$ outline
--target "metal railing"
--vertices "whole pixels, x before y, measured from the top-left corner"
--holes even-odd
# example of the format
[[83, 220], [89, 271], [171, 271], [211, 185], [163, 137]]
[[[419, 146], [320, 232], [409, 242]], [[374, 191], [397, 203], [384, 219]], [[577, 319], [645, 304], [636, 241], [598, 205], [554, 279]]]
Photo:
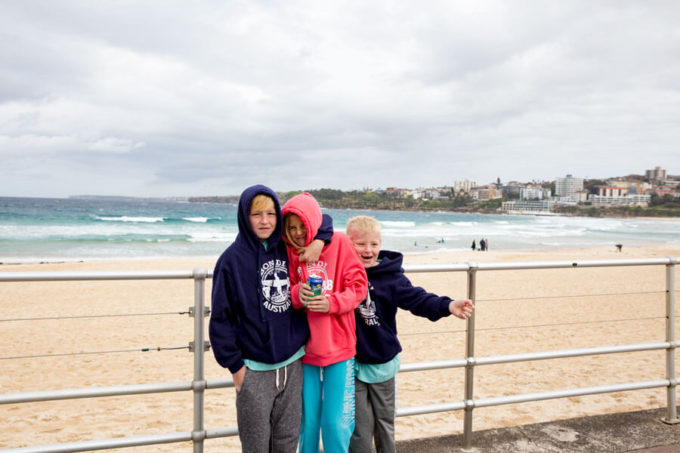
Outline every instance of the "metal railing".
[[[466, 355], [463, 359], [401, 364], [400, 373], [449, 368], [465, 368], [464, 400], [416, 407], [398, 408], [397, 417], [458, 410], [464, 410], [463, 437], [463, 450], [472, 449], [473, 410], [477, 408], [568, 397], [666, 387], [667, 391], [667, 411], [663, 421], [670, 424], [680, 423], [677, 414], [676, 399], [675, 350], [679, 345], [674, 336], [675, 310], [675, 265], [678, 261], [673, 257], [656, 259], [631, 259], [625, 260], [479, 263], [404, 266], [407, 273], [452, 272], [466, 272], [468, 298], [476, 300], [477, 272], [484, 271], [606, 267], [621, 266], [665, 266], [665, 328], [665, 341], [648, 343], [482, 357], [474, 357], [475, 313], [466, 322]], [[202, 269], [190, 271], [70, 272], [0, 272], [0, 282], [36, 282], [57, 281], [194, 279], [194, 304], [189, 313], [194, 319], [194, 339], [188, 346], [194, 357], [193, 381], [13, 393], [0, 395], [0, 404], [12, 404], [84, 398], [189, 391], [193, 391], [193, 431], [107, 439], [0, 450], [5, 453], [12, 452], [35, 453], [74, 452], [192, 441], [194, 452], [203, 452], [204, 440], [237, 435], [237, 427], [206, 429], [203, 423], [205, 390], [233, 387], [233, 379], [206, 380], [204, 374], [204, 353], [210, 346], [205, 340], [204, 319], [208, 314], [205, 304], [205, 280], [212, 277], [211, 273]], [[488, 398], [474, 398], [474, 371], [477, 366], [552, 359], [665, 349], [666, 375], [664, 379], [594, 387], [576, 388], [553, 391]]]

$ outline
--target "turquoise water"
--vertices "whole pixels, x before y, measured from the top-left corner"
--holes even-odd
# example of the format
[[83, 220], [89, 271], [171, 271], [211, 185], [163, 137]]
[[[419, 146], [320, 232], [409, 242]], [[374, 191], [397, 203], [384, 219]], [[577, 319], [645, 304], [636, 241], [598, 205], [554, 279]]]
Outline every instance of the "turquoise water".
[[[236, 206], [227, 204], [129, 199], [74, 199], [0, 198], [0, 262], [68, 261], [94, 259], [125, 259], [188, 256], [218, 256], [237, 236]], [[523, 216], [417, 212], [326, 209], [333, 218], [336, 230], [343, 232], [348, 219], [359, 214], [371, 215], [381, 221], [384, 247], [408, 253], [468, 250], [472, 240], [488, 239], [491, 249], [516, 250], [604, 246], [620, 243], [631, 245], [660, 244], [678, 244], [680, 240], [680, 222], [630, 219], [608, 219], [548, 216]]]

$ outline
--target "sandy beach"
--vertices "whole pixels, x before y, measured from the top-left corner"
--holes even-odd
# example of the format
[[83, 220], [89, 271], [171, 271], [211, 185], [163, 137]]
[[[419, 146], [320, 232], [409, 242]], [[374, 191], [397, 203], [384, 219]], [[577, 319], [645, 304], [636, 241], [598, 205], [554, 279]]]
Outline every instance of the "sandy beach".
[[[193, 359], [186, 347], [193, 337], [193, 319], [185, 314], [193, 302], [193, 283], [189, 280], [167, 281], [106, 281], [0, 283], [0, 340], [4, 346], [0, 356], [0, 393], [184, 381], [192, 379]], [[532, 352], [663, 341], [665, 337], [665, 266], [486, 271], [477, 273], [475, 355], [479, 357]], [[0, 449], [127, 436], [191, 431], [193, 398], [191, 392], [100, 398], [0, 406]], [[476, 367], [474, 385], [474, 398], [483, 398], [661, 379], [666, 378], [664, 351], [654, 351]], [[589, 415], [666, 407], [666, 390], [661, 388], [474, 409], [473, 430], [478, 430]], [[475, 262], [608, 260], [638, 258], [680, 257], [680, 247], [626, 247], [619, 254], [613, 245], [597, 249], [557, 250], [540, 252], [494, 251], [489, 252], [407, 254], [406, 265]], [[401, 312], [399, 322], [403, 364], [461, 358], [465, 355], [465, 322], [450, 316], [436, 323]], [[405, 373], [398, 375], [398, 405], [404, 407], [463, 401], [463, 369]], [[211, 270], [216, 257], [205, 258], [0, 265], [0, 272], [114, 270], [189, 270], [200, 267]], [[397, 440], [463, 432], [463, 411], [397, 418]], [[236, 426], [233, 388], [206, 391], [205, 427], [209, 429]], [[409, 279], [433, 292], [459, 298], [466, 296], [466, 273], [410, 273]], [[237, 438], [206, 440], [205, 452], [240, 451]], [[144, 452], [190, 451], [190, 444], [169, 444], [120, 450]], [[205, 355], [207, 380], [228, 377], [209, 352]]]

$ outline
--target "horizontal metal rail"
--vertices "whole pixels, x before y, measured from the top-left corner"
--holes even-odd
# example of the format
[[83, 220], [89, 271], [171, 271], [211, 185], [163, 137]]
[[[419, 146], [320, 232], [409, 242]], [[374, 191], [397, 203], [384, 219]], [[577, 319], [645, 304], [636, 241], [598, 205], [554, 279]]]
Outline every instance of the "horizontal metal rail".
[[68, 271], [50, 272], [36, 271], [34, 272], [0, 272], [0, 282], [43, 282], [66, 281], [129, 280], [161, 280], [184, 279], [191, 279], [195, 278], [195, 271], [82, 271], [72, 272]]
[[[183, 442], [188, 442], [193, 440], [194, 436], [193, 432], [179, 432], [174, 433], [150, 435], [132, 436], [121, 438], [113, 438], [90, 441], [77, 442], [11, 449], [2, 450], [3, 453], [62, 453], [79, 452], [131, 447]], [[233, 427], [210, 429], [205, 431], [205, 438], [210, 439], [234, 436], [238, 434], [237, 428]]]
[[405, 372], [424, 371], [441, 369], [454, 368], [461, 368], [467, 366], [469, 362], [465, 359], [458, 359], [454, 360], [433, 361], [427, 362], [421, 362], [405, 364], [401, 364], [399, 371], [401, 373]]
[[660, 265], [678, 264], [678, 259], [674, 257], [667, 257], [663, 258], [637, 259], [605, 260], [561, 261], [514, 262], [477, 263], [475, 262], [450, 264], [432, 265], [404, 265], [404, 270], [408, 273], [429, 272], [446, 272], [467, 271], [474, 269], [481, 271], [513, 270], [540, 269], [579, 268], [604, 267], [633, 266]]
[[68, 443], [58, 444], [2, 450], [3, 453], [64, 453], [89, 451], [140, 446], [147, 446], [157, 444], [162, 444], [192, 441], [192, 432], [181, 432], [177, 433], [134, 436]]
[[541, 352], [517, 354], [492, 357], [483, 357], [469, 359], [476, 365], [483, 365], [502, 364], [527, 361], [532, 361], [598, 355], [620, 353], [645, 351], [656, 350], [664, 350], [672, 346], [672, 342], [657, 342], [653, 343], [648, 343], [587, 348]]
[[0, 405], [63, 400], [132, 395], [162, 393], [167, 393], [193, 390], [197, 385], [207, 389], [228, 388], [233, 386], [233, 378], [225, 378], [216, 380], [209, 380], [202, 383], [194, 383], [193, 381], [164, 383], [142, 384], [87, 388], [67, 389], [47, 391], [21, 392], [0, 395]]
[[398, 408], [396, 412], [396, 417], [400, 417], [433, 413], [453, 411], [458, 410], [463, 410], [467, 407], [464, 401], [460, 401], [458, 402], [443, 403], [420, 406], [415, 406], [404, 408]]
[[[679, 263], [678, 258], [671, 257], [664, 258], [605, 260], [560, 261], [515, 262], [479, 263], [463, 263], [436, 265], [404, 265], [404, 270], [409, 273], [454, 272], [468, 271], [474, 269], [481, 271], [512, 270], [543, 269], [607, 267], [622, 266], [668, 265]], [[195, 271], [58, 271], [52, 272], [37, 271], [33, 272], [0, 272], [0, 282], [55, 281], [119, 280], [151, 280], [174, 279], [191, 279], [196, 277]], [[205, 278], [212, 278], [212, 271], [205, 271]]]
[[478, 408], [520, 403], [579, 396], [584, 396], [605, 393], [609, 393], [645, 389], [667, 387], [671, 384], [669, 380], [658, 380], [614, 385], [590, 387], [517, 395], [488, 398], [482, 398], [456, 402], [399, 408], [396, 413], [397, 417], [409, 416], [448, 411], [459, 410], [463, 410], [469, 407]]
[[629, 383], [613, 385], [579, 388], [518, 395], [488, 398], [475, 399], [469, 403], [474, 407], [485, 407], [526, 402], [532, 402], [550, 399], [555, 399], [568, 397], [583, 396], [605, 393], [610, 393], [637, 390], [664, 387], [668, 387], [672, 383], [667, 379]]

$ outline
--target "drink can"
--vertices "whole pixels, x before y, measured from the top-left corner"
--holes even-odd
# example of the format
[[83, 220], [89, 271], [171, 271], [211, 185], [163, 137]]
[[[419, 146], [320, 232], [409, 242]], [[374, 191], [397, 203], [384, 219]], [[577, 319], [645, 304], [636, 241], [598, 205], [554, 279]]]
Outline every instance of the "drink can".
[[320, 276], [314, 275], [310, 275], [308, 278], [307, 282], [315, 296], [321, 295], [322, 291], [322, 288], [323, 280]]

